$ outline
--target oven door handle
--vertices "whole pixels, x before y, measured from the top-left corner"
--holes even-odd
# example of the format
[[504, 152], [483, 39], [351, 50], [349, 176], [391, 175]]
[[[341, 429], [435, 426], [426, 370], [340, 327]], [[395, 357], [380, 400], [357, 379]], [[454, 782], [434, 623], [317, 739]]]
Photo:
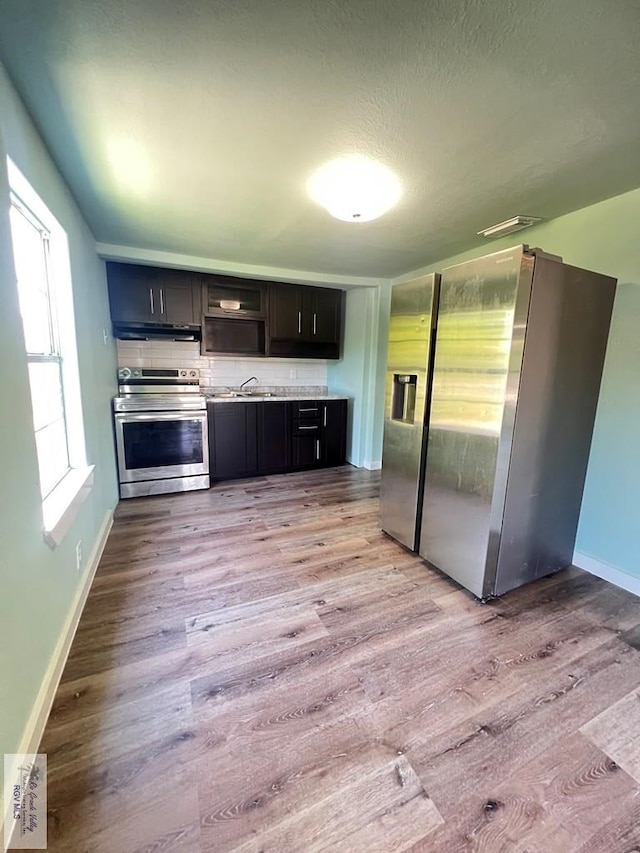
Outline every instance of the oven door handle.
[[125, 422], [165, 421], [170, 420], [176, 421], [181, 420], [195, 420], [206, 421], [207, 417], [206, 411], [199, 410], [187, 411], [155, 412], [116, 412], [115, 417], [116, 421]]

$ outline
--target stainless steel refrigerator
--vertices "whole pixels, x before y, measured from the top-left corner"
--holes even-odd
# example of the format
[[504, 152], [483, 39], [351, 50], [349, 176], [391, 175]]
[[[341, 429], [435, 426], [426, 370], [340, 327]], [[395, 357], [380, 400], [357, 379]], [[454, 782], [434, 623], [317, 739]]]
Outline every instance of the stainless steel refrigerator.
[[[412, 286], [398, 285], [393, 289], [382, 474], [381, 528], [482, 599], [498, 595], [571, 564], [616, 284], [615, 279], [564, 264], [559, 258], [520, 246], [443, 270], [438, 299], [436, 279], [411, 281], [415, 292], [408, 298]], [[411, 306], [431, 304], [429, 315], [416, 313]], [[417, 329], [427, 329], [426, 341], [414, 342]], [[416, 384], [416, 407], [405, 388]]]
[[392, 287], [386, 382], [385, 419], [383, 442], [383, 471], [381, 481], [381, 522], [384, 530], [411, 550], [418, 550], [422, 497], [421, 485], [424, 472], [424, 447], [426, 440], [426, 416], [431, 385], [432, 352], [439, 291], [440, 278], [439, 274], [431, 274]]

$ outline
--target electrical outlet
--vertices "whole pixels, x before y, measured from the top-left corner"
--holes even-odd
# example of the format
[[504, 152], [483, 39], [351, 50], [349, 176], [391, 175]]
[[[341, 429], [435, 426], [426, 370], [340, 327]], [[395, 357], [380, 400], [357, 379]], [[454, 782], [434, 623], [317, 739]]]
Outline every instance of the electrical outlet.
[[296, 379], [297, 377], [297, 371], [294, 369], [290, 369], [289, 373], [290, 379]]
[[76, 545], [76, 567], [79, 572], [82, 566], [82, 543], [80, 539]]

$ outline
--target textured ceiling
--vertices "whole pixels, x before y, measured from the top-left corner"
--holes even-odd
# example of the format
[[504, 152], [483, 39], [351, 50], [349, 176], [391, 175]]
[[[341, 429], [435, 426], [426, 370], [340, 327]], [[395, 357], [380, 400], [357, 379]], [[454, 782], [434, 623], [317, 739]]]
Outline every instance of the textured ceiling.
[[[640, 185], [640, 4], [635, 0], [397, 0], [102, 0], [0, 0], [0, 55], [68, 181], [98, 241], [210, 257], [225, 261], [354, 275], [392, 277], [475, 244], [475, 231], [520, 212], [550, 218]], [[399, 206], [377, 222], [352, 224], [333, 220], [306, 197], [305, 182], [315, 168], [335, 156], [355, 152], [379, 158], [397, 173], [405, 190]]]

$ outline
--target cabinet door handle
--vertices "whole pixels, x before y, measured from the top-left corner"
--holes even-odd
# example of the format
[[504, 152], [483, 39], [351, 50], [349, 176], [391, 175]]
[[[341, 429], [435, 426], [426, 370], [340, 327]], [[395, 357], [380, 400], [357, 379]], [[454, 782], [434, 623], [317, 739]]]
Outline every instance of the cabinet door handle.
[[320, 459], [320, 441], [318, 438], [316, 441], [316, 460], [319, 461]]
[[318, 428], [317, 424], [312, 426], [299, 426], [299, 430], [317, 430]]
[[317, 412], [318, 410], [317, 406], [312, 408], [299, 408], [298, 412]]
[[165, 313], [163, 289], [161, 287], [160, 289], [160, 314], [162, 315]]
[[301, 334], [302, 318], [302, 313], [300, 310], [298, 313], [298, 334]]
[[323, 419], [323, 426], [326, 427], [327, 425], [327, 407], [325, 404], [324, 408]]
[[315, 336], [317, 333], [317, 315], [315, 312], [313, 315], [313, 335]]
[[152, 315], [155, 313], [154, 304], [153, 289], [149, 288], [150, 310], [150, 311]]

